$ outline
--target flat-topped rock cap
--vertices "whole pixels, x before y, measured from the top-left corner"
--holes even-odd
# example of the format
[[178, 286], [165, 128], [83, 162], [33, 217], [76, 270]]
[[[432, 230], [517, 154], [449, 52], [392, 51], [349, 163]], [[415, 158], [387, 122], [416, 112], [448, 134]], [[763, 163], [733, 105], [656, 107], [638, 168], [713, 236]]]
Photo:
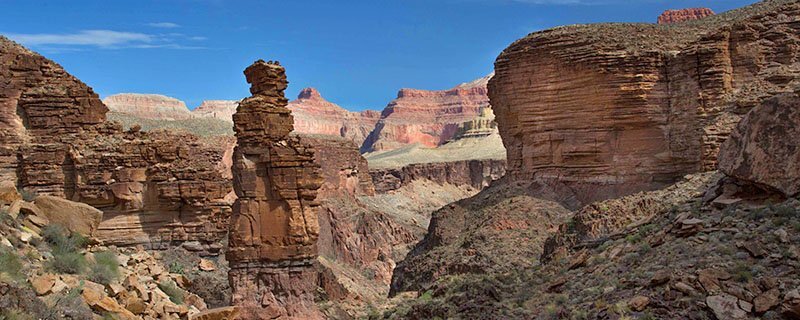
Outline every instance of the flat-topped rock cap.
[[250, 92], [254, 95], [276, 95], [283, 96], [283, 92], [287, 88], [288, 82], [286, 79], [285, 70], [278, 61], [270, 61], [266, 62], [260, 59], [245, 69], [244, 73], [247, 81], [251, 85]]

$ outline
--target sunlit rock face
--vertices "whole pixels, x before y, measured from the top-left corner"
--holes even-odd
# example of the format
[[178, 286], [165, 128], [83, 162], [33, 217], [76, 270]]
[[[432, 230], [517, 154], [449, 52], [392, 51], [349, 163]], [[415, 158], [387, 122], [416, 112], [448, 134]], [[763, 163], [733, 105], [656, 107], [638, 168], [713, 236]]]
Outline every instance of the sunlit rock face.
[[715, 14], [714, 11], [708, 8], [686, 8], [688, 9], [671, 10], [667, 10], [660, 15], [657, 20], [658, 24], [668, 24], [701, 19]]
[[375, 126], [380, 116], [379, 111], [367, 110], [359, 112], [352, 112], [324, 99], [315, 88], [305, 88], [299, 94], [296, 100], [289, 102], [288, 107], [292, 112], [295, 120], [294, 126], [295, 132], [302, 134], [325, 135], [340, 137], [347, 139], [360, 146]]
[[365, 140], [361, 148], [361, 152], [372, 152], [396, 149], [409, 144], [417, 143], [430, 147], [438, 146], [452, 139], [457, 133], [462, 123], [475, 119], [481, 114], [481, 109], [489, 104], [487, 93], [486, 84], [491, 75], [468, 83], [462, 84], [451, 89], [438, 91], [411, 89], [401, 89], [396, 97], [383, 111], [374, 129]]
[[158, 120], [178, 120], [187, 119], [193, 116], [183, 101], [163, 95], [152, 94], [122, 93], [109, 96], [103, 99], [103, 103], [111, 110], [109, 111], [130, 115], [138, 118]]
[[231, 100], [204, 100], [200, 105], [191, 112], [193, 117], [202, 118], [215, 118], [221, 120], [232, 122], [232, 116], [236, 111], [239, 101]]
[[314, 302], [317, 285], [317, 274], [313, 264], [317, 256], [316, 243], [319, 235], [317, 191], [324, 181], [314, 160], [314, 150], [297, 136], [289, 135], [293, 130], [293, 119], [284, 94], [287, 84], [284, 67], [259, 60], [244, 71], [253, 95], [243, 100], [232, 117], [238, 144], [234, 150], [232, 171], [235, 191], [238, 198], [234, 204], [229, 239], [229, 250], [226, 257], [230, 263], [229, 277], [232, 290], [232, 304], [241, 307], [244, 319], [273, 319], [277, 318], [312, 319], [323, 317]]

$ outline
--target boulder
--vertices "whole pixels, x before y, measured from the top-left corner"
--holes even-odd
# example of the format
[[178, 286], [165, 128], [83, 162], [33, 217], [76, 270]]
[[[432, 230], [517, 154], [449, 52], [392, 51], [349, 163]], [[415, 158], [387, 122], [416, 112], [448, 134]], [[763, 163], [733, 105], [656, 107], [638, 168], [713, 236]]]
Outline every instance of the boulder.
[[762, 104], [750, 111], [738, 125], [730, 137], [721, 147], [719, 160], [719, 169], [728, 175], [735, 178], [771, 188], [780, 192], [789, 197], [800, 194], [800, 139], [795, 138], [800, 136], [800, 92], [793, 92], [779, 95], [764, 101]]
[[722, 294], [724, 295], [710, 296], [706, 298], [706, 303], [708, 307], [712, 309], [717, 319], [746, 319], [747, 313], [738, 306], [738, 299], [733, 296]]
[[236, 306], [229, 306], [227, 307], [216, 308], [208, 310], [189, 316], [189, 320], [231, 320], [238, 319], [239, 312]]
[[62, 198], [50, 196], [39, 196], [33, 203], [41, 210], [41, 214], [49, 220], [51, 224], [58, 224], [63, 226], [73, 232], [76, 232], [86, 236], [91, 236], [97, 228], [101, 221], [103, 216], [103, 212], [87, 204], [70, 201]]

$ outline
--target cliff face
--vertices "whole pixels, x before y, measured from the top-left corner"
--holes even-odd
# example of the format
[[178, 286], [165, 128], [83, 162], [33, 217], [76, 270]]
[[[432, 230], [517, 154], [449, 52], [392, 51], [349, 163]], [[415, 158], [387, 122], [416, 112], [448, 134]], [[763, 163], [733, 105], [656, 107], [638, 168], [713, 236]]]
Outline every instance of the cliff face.
[[204, 100], [198, 107], [191, 111], [192, 117], [207, 118], [214, 118], [232, 123], [232, 116], [236, 111], [239, 101], [227, 100]]
[[799, 38], [792, 21], [781, 16], [797, 16], [800, 5], [794, 1], [769, 1], [744, 9], [706, 18], [697, 23], [665, 26], [620, 24], [571, 26], [535, 33], [515, 42], [500, 55], [495, 63], [496, 74], [489, 82], [489, 95], [508, 154], [509, 174], [513, 179], [535, 179], [564, 182], [575, 187], [584, 203], [664, 186], [686, 174], [715, 168], [719, 146], [744, 113], [769, 93], [789, 90], [796, 74], [799, 51], [790, 49]]
[[660, 15], [657, 20], [658, 24], [668, 24], [701, 19], [715, 14], [714, 11], [708, 8], [686, 8], [688, 9], [671, 10], [667, 10]]
[[242, 317], [249, 319], [264, 319], [285, 318], [306, 319], [321, 318], [321, 314], [313, 302], [318, 280], [313, 265], [317, 255], [316, 241], [319, 235], [317, 191], [323, 182], [318, 165], [314, 163], [314, 150], [298, 137], [288, 135], [294, 129], [292, 116], [283, 93], [287, 85], [284, 67], [259, 60], [244, 71], [253, 95], [240, 103], [233, 119], [238, 144], [233, 155], [234, 189], [238, 198], [234, 204], [229, 237], [229, 248], [226, 257], [230, 262], [229, 278], [232, 290], [232, 304], [242, 308]]
[[479, 115], [481, 108], [489, 105], [488, 100], [486, 86], [487, 77], [472, 82], [463, 84], [449, 90], [434, 91], [411, 89], [401, 89], [396, 99], [389, 103], [382, 113], [380, 119], [361, 147], [361, 152], [370, 152], [396, 149], [408, 144], [420, 143], [425, 146], [434, 147], [442, 144], [453, 138], [462, 123], [473, 119]]
[[145, 94], [123, 93], [109, 96], [103, 99], [103, 103], [112, 111], [145, 119], [162, 120], [179, 120], [191, 118], [192, 114], [186, 106], [184, 102], [174, 98], [155, 94]]
[[324, 99], [315, 88], [306, 88], [300, 92], [297, 99], [290, 102], [288, 106], [295, 119], [295, 132], [303, 134], [315, 134], [342, 137], [355, 143], [361, 145], [380, 117], [378, 112], [370, 110], [359, 112], [351, 112], [339, 106]]
[[[108, 245], [142, 245], [152, 248], [160, 248], [172, 244], [189, 243], [188, 249], [220, 252], [219, 242], [226, 232], [225, 223], [230, 212], [229, 205], [222, 198], [228, 193], [230, 181], [222, 178], [213, 165], [221, 160], [222, 151], [202, 144], [194, 136], [161, 132], [145, 133], [134, 130], [124, 132], [118, 123], [104, 122], [108, 110], [90, 88], [64, 71], [59, 65], [4, 38], [0, 38], [0, 75], [9, 82], [0, 91], [0, 120], [4, 124], [0, 129], [0, 169], [0, 177], [5, 181], [12, 181], [17, 188], [33, 193], [56, 196], [87, 203], [104, 211], [103, 220], [94, 236]], [[176, 146], [175, 141], [186, 142]]]

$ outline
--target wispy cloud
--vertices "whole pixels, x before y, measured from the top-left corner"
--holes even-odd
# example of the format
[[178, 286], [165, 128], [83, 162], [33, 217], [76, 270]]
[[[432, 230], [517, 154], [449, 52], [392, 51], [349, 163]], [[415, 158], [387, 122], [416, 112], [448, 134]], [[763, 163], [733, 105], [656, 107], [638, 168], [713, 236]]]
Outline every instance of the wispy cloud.
[[8, 37], [23, 44], [32, 46], [41, 45], [66, 45], [87, 46], [110, 47], [135, 43], [150, 43], [154, 41], [154, 36], [146, 34], [131, 32], [121, 32], [109, 30], [84, 30], [79, 32], [70, 34], [7, 34]]
[[180, 25], [175, 23], [169, 22], [155, 22], [151, 23], [146, 24], [151, 27], [162, 28], [178, 28], [181, 26]]
[[201, 49], [205, 47], [182, 45], [188, 40], [196, 42], [207, 39], [205, 37], [195, 36], [188, 36], [180, 33], [152, 34], [136, 32], [126, 32], [110, 30], [84, 30], [73, 33], [58, 34], [52, 33], [27, 34], [13, 33], [7, 33], [7, 37], [27, 46], [36, 47], [45, 50], [51, 50], [64, 51], [69, 49], [80, 50], [84, 48], [117, 49], [131, 48], [146, 49], [158, 48], [173, 49]]

